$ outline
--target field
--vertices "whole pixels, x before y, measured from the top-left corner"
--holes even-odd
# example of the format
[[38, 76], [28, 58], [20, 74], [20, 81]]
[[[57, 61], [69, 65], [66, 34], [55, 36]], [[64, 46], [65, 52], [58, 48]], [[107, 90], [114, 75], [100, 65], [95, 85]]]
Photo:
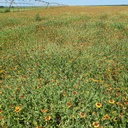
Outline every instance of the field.
[[51, 7], [47, 9], [41, 8], [16, 12], [0, 13], [0, 128], [79, 128], [128, 128], [128, 7], [122, 6], [118, 6], [110, 7], [106, 6], [96, 7], [84, 7]]

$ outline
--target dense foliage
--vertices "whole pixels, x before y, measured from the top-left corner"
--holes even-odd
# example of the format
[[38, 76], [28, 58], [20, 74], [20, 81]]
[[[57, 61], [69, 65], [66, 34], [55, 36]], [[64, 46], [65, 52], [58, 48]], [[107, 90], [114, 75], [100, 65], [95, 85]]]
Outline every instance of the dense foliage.
[[58, 7], [60, 8], [53, 7], [46, 10], [46, 9], [29, 10], [21, 12], [11, 12], [0, 15], [0, 59], [0, 127], [5, 128], [67, 128], [65, 127], [72, 128], [124, 128], [128, 127], [127, 113], [128, 101], [128, 54], [128, 11], [127, 7]]

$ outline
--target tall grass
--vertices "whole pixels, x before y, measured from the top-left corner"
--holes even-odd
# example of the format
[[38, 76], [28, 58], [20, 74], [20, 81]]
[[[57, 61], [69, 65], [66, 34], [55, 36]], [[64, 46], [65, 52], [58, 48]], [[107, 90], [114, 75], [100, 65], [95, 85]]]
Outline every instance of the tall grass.
[[[128, 25], [128, 11], [126, 7], [62, 7], [58, 8], [50, 8], [46, 10], [32, 10], [21, 12], [11, 12], [0, 15], [0, 37], [1, 51], [0, 55], [1, 57], [0, 64], [1, 62], [0, 71], [0, 96], [1, 94], [0, 103], [0, 126], [3, 128], [42, 128], [46, 127], [59, 128], [90, 128], [94, 127], [103, 128], [126, 128], [128, 125], [127, 114], [128, 100], [128, 89], [127, 91], [128, 83], [128, 58], [127, 60], [128, 52], [128, 31], [127, 33]], [[41, 20], [36, 20], [37, 14]]]

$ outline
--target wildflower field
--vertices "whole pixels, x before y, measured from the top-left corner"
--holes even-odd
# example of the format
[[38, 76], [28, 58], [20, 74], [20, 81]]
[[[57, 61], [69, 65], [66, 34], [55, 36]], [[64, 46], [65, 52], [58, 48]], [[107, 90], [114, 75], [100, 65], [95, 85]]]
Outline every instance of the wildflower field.
[[0, 13], [0, 128], [128, 128], [128, 7], [122, 6], [109, 7], [105, 6], [97, 7], [51, 7], [47, 9], [42, 8], [17, 12]]

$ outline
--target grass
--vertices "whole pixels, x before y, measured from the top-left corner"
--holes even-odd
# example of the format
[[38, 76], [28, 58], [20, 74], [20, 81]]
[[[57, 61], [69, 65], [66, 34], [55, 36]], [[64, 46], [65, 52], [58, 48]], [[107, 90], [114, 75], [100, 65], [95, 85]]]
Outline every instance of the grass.
[[93, 128], [91, 127], [100, 128], [126, 128], [128, 125], [127, 113], [128, 101], [128, 54], [128, 11], [127, 7], [109, 7], [61, 7], [55, 8], [26, 10], [22, 12], [17, 12], [1, 13], [0, 18], [0, 51], [1, 49], [0, 56], [1, 56], [0, 63], [0, 96], [1, 94], [0, 103], [0, 127], [5, 128], [61, 128]]

